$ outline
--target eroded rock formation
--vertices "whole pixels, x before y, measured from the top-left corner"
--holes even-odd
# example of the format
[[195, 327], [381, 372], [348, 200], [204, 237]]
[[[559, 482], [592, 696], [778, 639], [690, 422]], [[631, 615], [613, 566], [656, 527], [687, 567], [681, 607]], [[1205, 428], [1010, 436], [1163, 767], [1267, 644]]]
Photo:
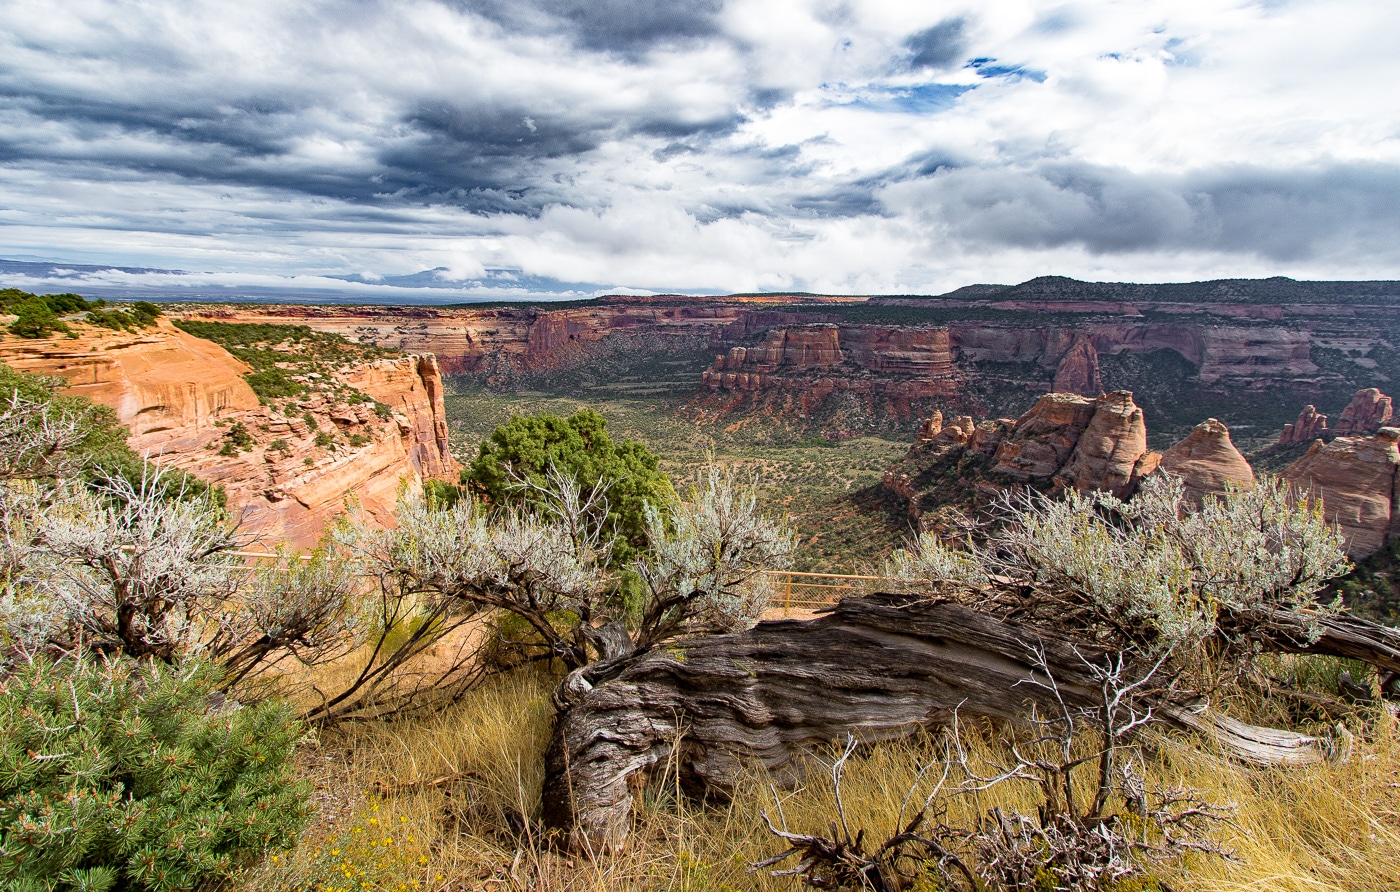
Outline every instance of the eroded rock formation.
[[[0, 340], [0, 359], [16, 369], [60, 376], [70, 381], [69, 391], [113, 408], [133, 433], [129, 442], [136, 451], [225, 487], [229, 510], [267, 547], [286, 541], [300, 548], [316, 543], [330, 519], [344, 511], [348, 497], [379, 522], [390, 523], [401, 486], [418, 486], [424, 477], [455, 478], [459, 466], [449, 453], [440, 374], [433, 356], [408, 356], [379, 360], [338, 370], [340, 380], [390, 408], [383, 416], [370, 401], [353, 404], [315, 393], [274, 407], [262, 405], [242, 377], [250, 369], [216, 344], [188, 335], [164, 321], [133, 335], [83, 326], [77, 339]], [[224, 448], [234, 424], [240, 424], [253, 444], [236, 450]]]
[[1314, 405], [1308, 404], [1300, 413], [1297, 420], [1293, 423], [1285, 425], [1278, 441], [1278, 445], [1284, 445], [1301, 442], [1309, 442], [1322, 436], [1327, 430], [1327, 416], [1319, 413]]
[[1200, 424], [1185, 438], [1168, 449], [1162, 456], [1159, 467], [1162, 472], [1182, 478], [1187, 498], [1199, 504], [1205, 496], [1224, 492], [1229, 484], [1245, 489], [1252, 489], [1255, 483], [1253, 471], [1248, 462], [1232, 443], [1227, 426], [1212, 417]]
[[1083, 491], [1106, 490], [1121, 496], [1132, 493], [1140, 479], [1155, 468], [1158, 456], [1147, 449], [1147, 437], [1142, 411], [1134, 403], [1130, 392], [1119, 391], [1092, 399], [1072, 394], [1046, 394], [1014, 424], [995, 451], [993, 472], [1024, 482], [1054, 481], [1054, 485]]
[[1393, 415], [1391, 398], [1376, 388], [1366, 388], [1356, 392], [1348, 405], [1343, 411], [1335, 429], [1336, 435], [1349, 435], [1374, 433], [1391, 421]]
[[1308, 452], [1285, 470], [1282, 476], [1299, 490], [1321, 499], [1328, 519], [1337, 523], [1346, 541], [1348, 555], [1357, 560], [1377, 552], [1389, 536], [1400, 532], [1400, 513], [1396, 504], [1396, 475], [1400, 465], [1400, 454], [1397, 450], [1400, 428], [1383, 428], [1374, 436], [1338, 437], [1329, 442], [1316, 441]]
[[1026, 484], [1042, 490], [1109, 491], [1121, 497], [1131, 496], [1143, 478], [1155, 471], [1161, 456], [1147, 448], [1147, 433], [1141, 409], [1134, 403], [1131, 392], [1120, 391], [1091, 398], [1073, 394], [1045, 394], [1019, 419], [988, 419], [974, 425], [972, 418], [963, 415], [946, 424], [932, 438], [916, 440], [905, 458], [885, 472], [882, 485], [907, 505], [911, 517], [923, 524], [926, 507], [974, 508], [1011, 484]]

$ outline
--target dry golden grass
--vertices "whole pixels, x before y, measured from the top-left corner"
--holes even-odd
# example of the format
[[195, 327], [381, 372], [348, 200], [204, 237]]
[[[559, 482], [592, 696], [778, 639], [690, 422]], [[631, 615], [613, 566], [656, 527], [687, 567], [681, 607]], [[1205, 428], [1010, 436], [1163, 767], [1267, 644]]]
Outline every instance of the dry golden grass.
[[[426, 721], [354, 727], [324, 734], [304, 758], [317, 783], [322, 815], [298, 849], [246, 877], [241, 889], [254, 890], [585, 890], [590, 892], [796, 889], [794, 881], [749, 874], [747, 866], [783, 848], [762, 826], [762, 811], [796, 831], [823, 832], [835, 815], [831, 783], [819, 763], [801, 788], [776, 793], [760, 775], [747, 777], [730, 801], [702, 803], [679, 794], [674, 773], [655, 780], [638, 794], [634, 832], [625, 851], [594, 860], [554, 851], [537, 826], [542, 758], [552, 721], [549, 678], [524, 674], [494, 679], [457, 706]], [[1194, 786], [1209, 800], [1237, 806], [1232, 823], [1219, 827], [1219, 842], [1236, 853], [1232, 862], [1206, 855], [1158, 871], [1174, 889], [1220, 892], [1227, 890], [1341, 890], [1393, 892], [1400, 888], [1400, 732], [1393, 717], [1372, 720], [1344, 762], [1265, 771], [1232, 765], [1191, 739], [1164, 740], [1147, 771], [1157, 783]], [[843, 788], [849, 825], [887, 835], [920, 769], [942, 752], [931, 736], [872, 747], [850, 760]], [[951, 823], [965, 823], [994, 804], [1032, 814], [1039, 799], [1032, 785], [1004, 784], [976, 800], [961, 798], [950, 808]], [[973, 761], [1000, 757], [997, 742], [971, 729], [964, 736]]]

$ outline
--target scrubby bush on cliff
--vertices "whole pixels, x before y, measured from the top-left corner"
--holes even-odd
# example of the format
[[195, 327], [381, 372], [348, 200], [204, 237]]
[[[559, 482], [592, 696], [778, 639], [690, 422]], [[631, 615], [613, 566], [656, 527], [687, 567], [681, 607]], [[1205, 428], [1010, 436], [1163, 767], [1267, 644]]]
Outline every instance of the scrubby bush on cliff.
[[20, 317], [10, 324], [9, 332], [23, 338], [37, 338], [46, 337], [57, 331], [66, 333], [70, 330], [58, 317], [84, 310], [97, 309], [105, 304], [101, 299], [90, 303], [77, 294], [67, 293], [41, 296], [13, 288], [0, 289], [0, 312]]
[[603, 525], [601, 533], [614, 543], [609, 560], [615, 566], [625, 566], [647, 542], [646, 504], [661, 506], [674, 500], [674, 490], [659, 469], [658, 459], [644, 444], [633, 440], [614, 441], [607, 431], [607, 421], [592, 409], [583, 409], [565, 418], [547, 412], [532, 416], [516, 416], [495, 430], [481, 443], [479, 455], [462, 474], [462, 480], [494, 505], [537, 509], [550, 502], [548, 474], [551, 468], [563, 472], [587, 492], [600, 485], [607, 489], [607, 511], [595, 520]]
[[[66, 383], [60, 378], [17, 372], [0, 363], [0, 482], [19, 480], [55, 481], [83, 479], [93, 483], [118, 477], [138, 482], [144, 473], [144, 461], [126, 443], [128, 432], [110, 408], [98, 405], [82, 397], [66, 396], [60, 392]], [[225, 501], [223, 491], [174, 468], [160, 476], [165, 497], [210, 498], [221, 507]]]
[[85, 890], [183, 890], [209, 887], [269, 850], [289, 847], [309, 814], [308, 786], [293, 777], [289, 759], [301, 732], [287, 709], [271, 703], [242, 707], [214, 696], [219, 672], [200, 662], [174, 666], [148, 662], [67, 658], [54, 662], [42, 658], [23, 663], [0, 682], [0, 865], [0, 880], [15, 892]]
[[1189, 504], [1178, 479], [1160, 476], [1149, 479], [1135, 498], [1126, 502], [1106, 493], [1069, 493], [1057, 498], [1028, 493], [1005, 501], [1003, 523], [985, 545], [955, 549], [928, 532], [890, 560], [885, 572], [919, 587], [962, 598], [985, 609], [1043, 621], [1057, 629], [1088, 634], [1088, 640], [1113, 648], [1139, 648], [1150, 654], [1174, 649], [1183, 656], [1237, 659], [1251, 654], [1262, 637], [1282, 634], [1305, 637], [1314, 634], [1317, 618], [1338, 608], [1317, 598], [1329, 581], [1349, 569], [1338, 530], [1324, 519], [1319, 504], [1297, 495], [1280, 481], [1266, 477], [1251, 491], [1232, 489], [1196, 508]]
[[104, 309], [98, 309], [88, 313], [84, 318], [88, 323], [118, 331], [131, 331], [149, 327], [161, 314], [160, 308], [155, 304], [144, 301], [138, 301], [131, 304], [119, 305]]
[[643, 582], [639, 604], [624, 596], [614, 551], [622, 537], [611, 531], [610, 491], [602, 481], [586, 488], [561, 468], [549, 468], [528, 506], [491, 509], [463, 498], [447, 509], [419, 501], [402, 505], [396, 530], [360, 531], [359, 546], [373, 571], [429, 604], [456, 603], [456, 609], [494, 610], [517, 619], [516, 626], [529, 631], [529, 640], [518, 642], [537, 659], [559, 659], [568, 669], [579, 669], [599, 660], [617, 660], [677, 637], [731, 630], [752, 622], [765, 608], [769, 589], [763, 570], [784, 567], [793, 547], [791, 531], [762, 515], [751, 486], [716, 466], [701, 471], [681, 499], [659, 506], [643, 505], [644, 543], [649, 546], [628, 566]]

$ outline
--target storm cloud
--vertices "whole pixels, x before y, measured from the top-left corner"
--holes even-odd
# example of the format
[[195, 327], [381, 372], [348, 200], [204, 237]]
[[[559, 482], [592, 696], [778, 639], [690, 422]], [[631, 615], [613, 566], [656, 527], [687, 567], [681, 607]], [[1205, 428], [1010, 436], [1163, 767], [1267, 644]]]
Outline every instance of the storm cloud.
[[1126, 280], [1274, 274], [1332, 278], [1400, 277], [1399, 59], [1385, 38], [1400, 26], [1400, 8], [1363, 1], [1263, 3], [937, 2], [801, 0], [408, 0], [185, 2], [48, 4], [14, 0], [0, 35], [0, 257], [200, 270], [229, 281], [315, 275], [318, 282], [455, 284], [465, 289], [644, 290], [930, 290], [1051, 273]]

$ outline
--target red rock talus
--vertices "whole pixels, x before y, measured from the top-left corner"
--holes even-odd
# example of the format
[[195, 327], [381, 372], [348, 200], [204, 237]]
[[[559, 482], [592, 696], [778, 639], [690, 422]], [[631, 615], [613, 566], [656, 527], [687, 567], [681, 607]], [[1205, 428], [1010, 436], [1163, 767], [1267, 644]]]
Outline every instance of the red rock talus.
[[1339, 525], [1346, 542], [1348, 555], [1357, 560], [1377, 552], [1389, 536], [1400, 531], [1400, 516], [1396, 509], [1396, 473], [1400, 465], [1400, 453], [1396, 451], [1400, 430], [1383, 427], [1375, 436], [1339, 437], [1329, 442], [1316, 442], [1306, 454], [1284, 471], [1282, 476], [1298, 489], [1322, 500], [1326, 517]]
[[1159, 467], [1162, 472], [1182, 478], [1187, 498], [1199, 504], [1206, 495], [1224, 492], [1228, 483], [1246, 489], [1252, 489], [1255, 483], [1252, 467], [1232, 444], [1227, 426], [1212, 417], [1200, 424], [1186, 437], [1163, 453]]
[[1344, 409], [1334, 431], [1339, 435], [1374, 433], [1391, 421], [1393, 415], [1391, 398], [1375, 388], [1367, 388], [1356, 392], [1348, 406]]

